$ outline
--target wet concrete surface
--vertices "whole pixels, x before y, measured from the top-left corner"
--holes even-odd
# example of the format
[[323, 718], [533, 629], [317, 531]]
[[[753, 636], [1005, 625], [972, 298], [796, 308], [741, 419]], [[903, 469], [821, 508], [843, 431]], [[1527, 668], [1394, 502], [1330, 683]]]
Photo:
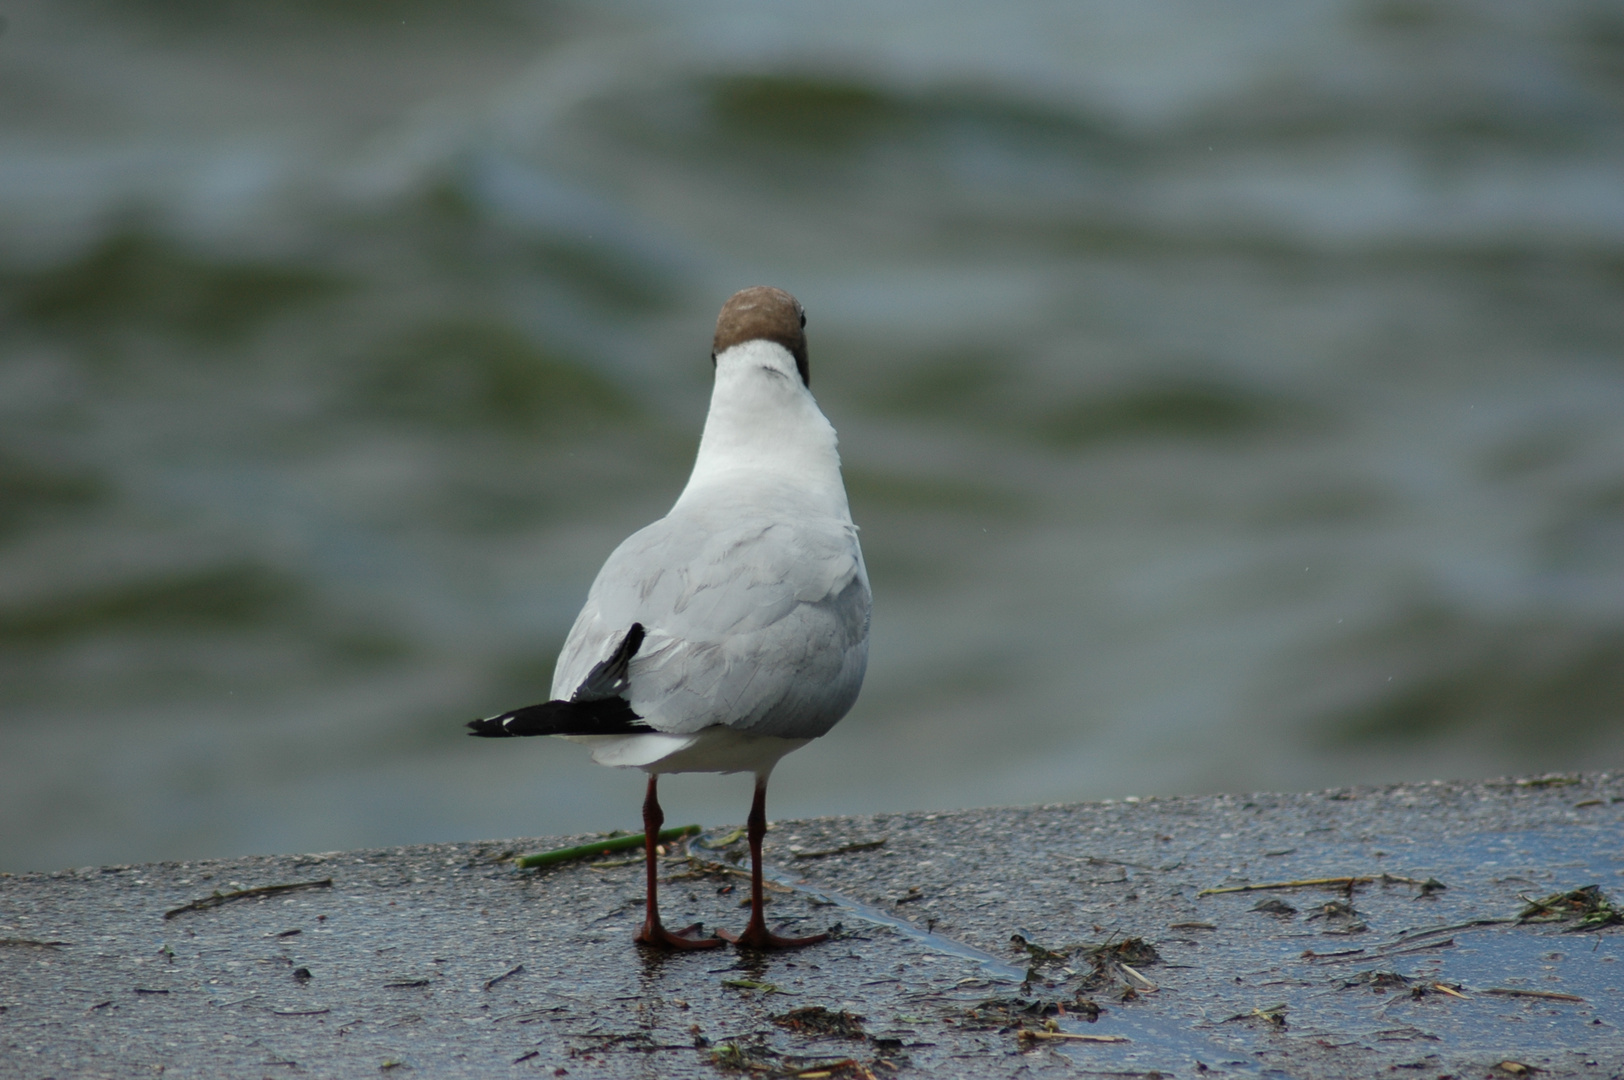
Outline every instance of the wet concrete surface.
[[[0, 1076], [503, 1076], [712, 1077], [736, 1075], [1002, 1077], [1019, 1075], [1613, 1077], [1624, 1073], [1624, 926], [1515, 921], [1527, 900], [1592, 885], [1616, 900], [1624, 893], [1624, 776], [1592, 775], [1292, 794], [1198, 797], [776, 823], [766, 844], [776, 878], [768, 918], [795, 933], [837, 927], [832, 941], [788, 954], [650, 954], [630, 942], [641, 915], [641, 865], [620, 856], [520, 872], [508, 856], [591, 839], [576, 837], [120, 867], [0, 877]], [[743, 926], [743, 843], [719, 827], [667, 859], [664, 908], [669, 925]], [[1325, 878], [1369, 881], [1203, 894], [1204, 890]], [[304, 886], [188, 908], [214, 894], [276, 885]]]

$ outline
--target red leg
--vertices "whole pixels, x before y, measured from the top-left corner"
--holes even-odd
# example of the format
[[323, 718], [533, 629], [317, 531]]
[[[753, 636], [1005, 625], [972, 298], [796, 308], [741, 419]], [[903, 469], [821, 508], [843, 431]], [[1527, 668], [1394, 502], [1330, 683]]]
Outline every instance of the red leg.
[[635, 939], [638, 943], [661, 948], [698, 949], [717, 947], [725, 943], [721, 938], [698, 938], [683, 936], [700, 928], [698, 924], [676, 933], [665, 929], [661, 923], [658, 911], [657, 894], [658, 865], [657, 854], [658, 834], [664, 822], [664, 815], [657, 798], [657, 775], [650, 773], [643, 811], [645, 830], [645, 843], [647, 874], [646, 909], [645, 922]]
[[729, 941], [745, 947], [759, 949], [800, 947], [817, 943], [827, 939], [829, 935], [825, 933], [803, 937], [787, 938], [776, 935], [767, 930], [764, 917], [761, 844], [766, 830], [765, 800], [766, 778], [758, 776], [751, 810], [747, 825], [747, 832], [752, 860], [751, 901], [751, 915], [745, 931], [737, 936], [718, 930], [719, 935]]

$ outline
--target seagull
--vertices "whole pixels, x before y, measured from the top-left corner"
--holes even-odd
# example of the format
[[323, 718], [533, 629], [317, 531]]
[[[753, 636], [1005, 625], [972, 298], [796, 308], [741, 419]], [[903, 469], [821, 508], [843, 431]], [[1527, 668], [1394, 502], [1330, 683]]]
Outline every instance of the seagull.
[[[645, 802], [646, 917], [635, 941], [659, 948], [699, 949], [730, 943], [757, 949], [809, 946], [829, 936], [783, 937], [768, 931], [764, 918], [761, 845], [766, 828], [765, 795], [770, 772], [784, 755], [827, 733], [853, 706], [866, 672], [871, 605], [870, 585], [842, 479], [835, 431], [810, 394], [804, 311], [793, 295], [759, 285], [733, 294], [720, 310], [713, 342], [714, 387], [692, 474], [668, 514], [622, 541], [600, 569], [556, 663], [551, 700], [469, 723], [472, 735], [488, 737], [554, 735], [589, 745], [597, 763], [648, 772]], [[751, 916], [743, 933], [703, 937], [699, 923], [675, 933], [661, 925], [657, 900], [656, 842], [664, 817], [656, 792], [660, 775], [679, 772], [754, 773], [756, 785], [746, 830], [752, 859]]]

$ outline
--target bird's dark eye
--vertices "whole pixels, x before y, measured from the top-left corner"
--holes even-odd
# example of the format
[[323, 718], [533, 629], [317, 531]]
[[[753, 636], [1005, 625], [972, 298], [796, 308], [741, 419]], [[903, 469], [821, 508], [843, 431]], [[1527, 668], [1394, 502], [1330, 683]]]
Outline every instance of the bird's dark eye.
[[800, 326], [804, 329], [806, 322], [806, 318], [803, 311], [800, 315]]

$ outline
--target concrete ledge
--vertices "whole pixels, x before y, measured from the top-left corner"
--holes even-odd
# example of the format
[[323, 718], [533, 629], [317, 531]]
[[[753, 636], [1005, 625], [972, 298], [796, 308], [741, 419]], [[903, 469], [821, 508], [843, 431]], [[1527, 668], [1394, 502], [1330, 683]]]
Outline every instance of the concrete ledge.
[[[503, 856], [584, 841], [584, 837], [102, 868], [0, 877], [0, 1077], [156, 1076], [661, 1076], [776, 1075], [1001, 1077], [1019, 1073], [1437, 1077], [1616, 1076], [1624, 1071], [1624, 928], [1509, 922], [1534, 898], [1594, 884], [1617, 899], [1624, 893], [1624, 778], [1588, 776], [778, 822], [767, 855], [792, 888], [773, 893], [769, 915], [801, 931], [839, 924], [836, 940], [791, 954], [646, 954], [629, 941], [640, 916], [641, 867], [571, 864], [524, 873]], [[669, 860], [667, 922], [739, 925], [740, 878], [724, 869], [738, 845]], [[1201, 895], [1202, 890], [1324, 878], [1368, 879], [1352, 883]], [[305, 886], [187, 909], [210, 894], [276, 885]]]

